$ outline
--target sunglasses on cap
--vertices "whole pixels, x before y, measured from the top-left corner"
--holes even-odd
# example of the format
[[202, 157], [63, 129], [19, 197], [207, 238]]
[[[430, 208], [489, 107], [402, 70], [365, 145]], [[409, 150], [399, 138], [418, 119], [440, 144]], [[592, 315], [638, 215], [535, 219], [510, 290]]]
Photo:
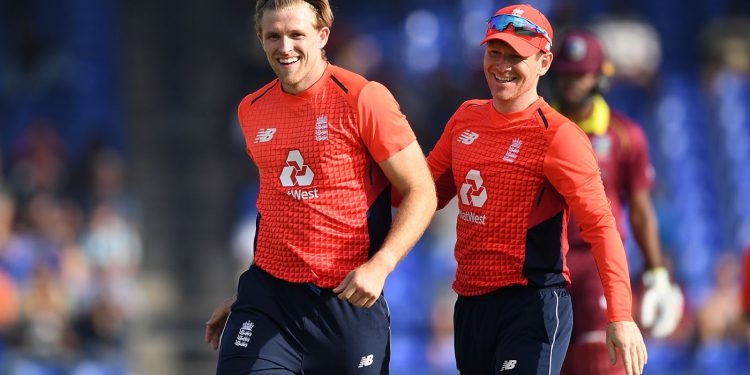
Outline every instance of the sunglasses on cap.
[[532, 36], [541, 35], [548, 41], [551, 43], [551, 39], [548, 34], [547, 31], [526, 19], [518, 16], [507, 14], [501, 14], [490, 17], [486, 20], [488, 27], [501, 32], [506, 31], [512, 24], [515, 35]]

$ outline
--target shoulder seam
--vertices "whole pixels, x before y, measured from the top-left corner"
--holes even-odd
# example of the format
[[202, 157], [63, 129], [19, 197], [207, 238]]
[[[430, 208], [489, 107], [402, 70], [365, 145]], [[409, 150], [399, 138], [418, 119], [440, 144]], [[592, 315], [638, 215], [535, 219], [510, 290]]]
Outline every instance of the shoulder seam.
[[545, 126], [545, 129], [548, 129], [549, 127], [548, 121], [547, 120], [543, 113], [542, 109], [540, 108], [538, 108], [537, 111], [543, 122]]
[[348, 94], [349, 92], [348, 88], [332, 74], [331, 73], [330, 77], [344, 92], [344, 93]]
[[252, 105], [270, 91], [279, 81], [277, 78], [274, 83], [267, 89], [261, 94], [257, 97], [255, 98], [251, 101], [251, 105]]

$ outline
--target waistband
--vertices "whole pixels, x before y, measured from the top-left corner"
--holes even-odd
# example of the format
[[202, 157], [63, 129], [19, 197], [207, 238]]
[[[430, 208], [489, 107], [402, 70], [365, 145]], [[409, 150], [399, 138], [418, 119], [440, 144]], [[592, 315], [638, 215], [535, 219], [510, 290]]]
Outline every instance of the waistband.
[[516, 284], [499, 288], [484, 294], [473, 296], [466, 296], [458, 295], [459, 300], [460, 299], [475, 301], [479, 300], [509, 297], [531, 292], [550, 291], [554, 291], [565, 290], [565, 284], [559, 284], [548, 286], [540, 287], [528, 285], [520, 285]]

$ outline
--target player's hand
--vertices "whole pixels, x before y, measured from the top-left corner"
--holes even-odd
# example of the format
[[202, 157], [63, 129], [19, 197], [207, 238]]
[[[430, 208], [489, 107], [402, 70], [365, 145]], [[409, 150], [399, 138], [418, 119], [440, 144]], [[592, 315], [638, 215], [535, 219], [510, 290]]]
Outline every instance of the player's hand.
[[641, 375], [648, 358], [646, 347], [638, 326], [634, 322], [628, 321], [610, 322], [607, 327], [606, 338], [606, 343], [612, 365], [616, 364], [618, 350], [622, 359], [627, 375]]
[[643, 276], [643, 282], [646, 289], [641, 302], [641, 322], [644, 328], [651, 328], [651, 335], [656, 338], [662, 338], [668, 336], [675, 330], [681, 319], [683, 312], [684, 299], [679, 287], [670, 283], [667, 269], [663, 267], [658, 267], [646, 271]]
[[206, 323], [205, 336], [204, 338], [205, 342], [211, 346], [213, 350], [218, 350], [220, 337], [229, 315], [231, 306], [235, 301], [237, 297], [232, 297], [221, 303], [213, 312], [210, 318]]
[[371, 308], [380, 296], [382, 292], [386, 278], [394, 268], [385, 263], [381, 257], [376, 256], [349, 273], [340, 284], [332, 291], [338, 294], [339, 299], [348, 301], [355, 306], [360, 307]]

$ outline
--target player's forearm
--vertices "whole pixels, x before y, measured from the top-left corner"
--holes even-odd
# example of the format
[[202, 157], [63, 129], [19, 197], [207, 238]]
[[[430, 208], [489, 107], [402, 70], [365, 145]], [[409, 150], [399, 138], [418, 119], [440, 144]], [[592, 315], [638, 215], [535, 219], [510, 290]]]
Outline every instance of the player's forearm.
[[413, 187], [403, 195], [402, 200], [393, 222], [391, 229], [379, 251], [374, 255], [372, 261], [381, 263], [390, 273], [416, 243], [422, 235], [429, 224], [437, 205], [434, 187], [430, 182], [425, 184]]
[[662, 250], [661, 250], [658, 232], [658, 227], [655, 215], [651, 207], [643, 207], [639, 204], [633, 205], [631, 203], [630, 222], [634, 237], [644, 257], [648, 269], [652, 268], [664, 266]]

